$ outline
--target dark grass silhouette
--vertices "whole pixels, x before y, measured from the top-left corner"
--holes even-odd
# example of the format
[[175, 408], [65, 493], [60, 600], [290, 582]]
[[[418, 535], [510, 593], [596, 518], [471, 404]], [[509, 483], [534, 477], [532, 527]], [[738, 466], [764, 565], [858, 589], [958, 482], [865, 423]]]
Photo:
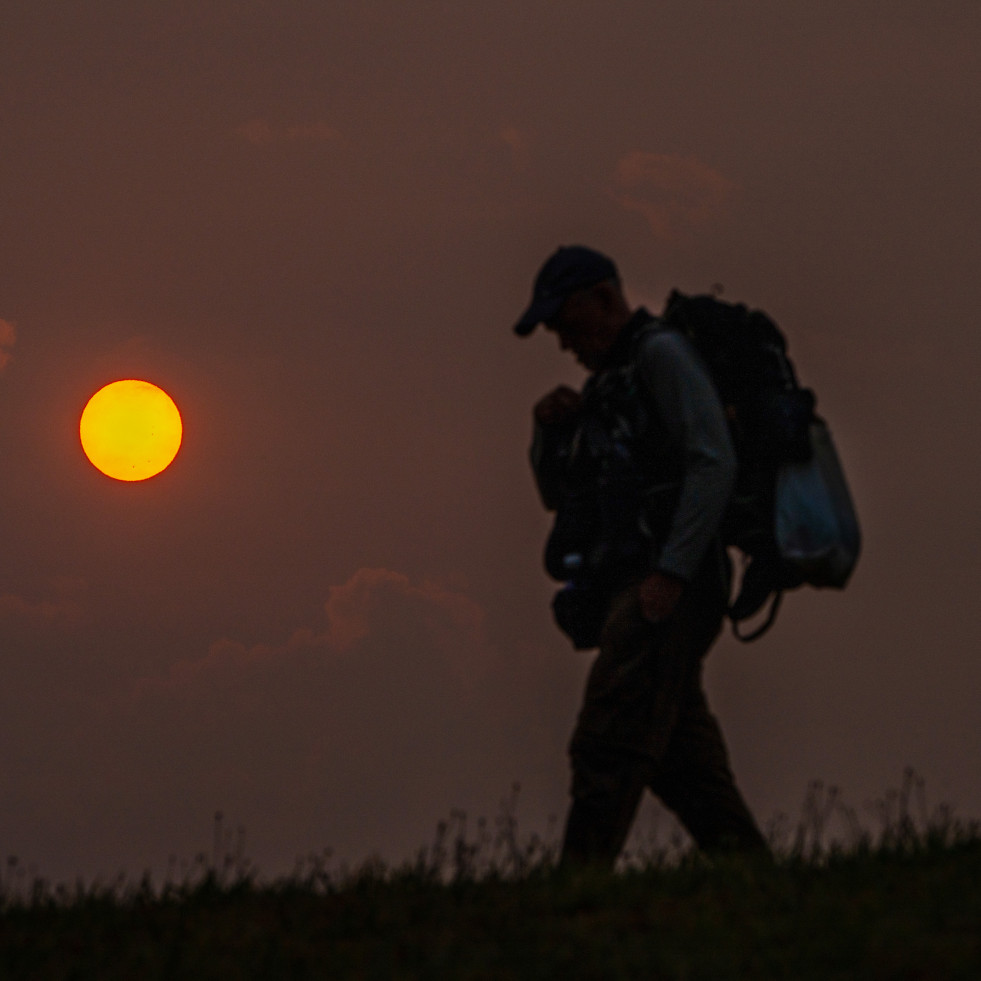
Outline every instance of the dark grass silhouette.
[[0, 979], [55, 979], [420, 978], [613, 978], [976, 979], [981, 973], [981, 833], [977, 822], [960, 822], [947, 807], [928, 809], [922, 779], [908, 769], [900, 786], [869, 806], [875, 826], [868, 830], [835, 788], [812, 783], [797, 823], [778, 817], [771, 826], [775, 860], [708, 859], [676, 842], [643, 848], [624, 858], [617, 873], [556, 870], [556, 833], [521, 838], [515, 816], [517, 787], [494, 820], [471, 823], [461, 811], [440, 822], [433, 842], [410, 861], [392, 869], [371, 858], [355, 869], [331, 869], [329, 851], [307, 856], [288, 877], [265, 883], [245, 857], [243, 832], [228, 832], [217, 814], [212, 853], [172, 870], [157, 888], [150, 880], [54, 887], [9, 865], [0, 886]]

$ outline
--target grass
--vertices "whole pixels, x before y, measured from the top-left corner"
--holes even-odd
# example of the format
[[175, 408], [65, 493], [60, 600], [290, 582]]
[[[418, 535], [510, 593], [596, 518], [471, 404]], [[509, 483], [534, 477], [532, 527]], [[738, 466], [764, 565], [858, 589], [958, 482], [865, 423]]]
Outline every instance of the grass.
[[981, 835], [977, 824], [957, 822], [947, 809], [927, 812], [919, 779], [908, 770], [901, 787], [875, 804], [876, 831], [865, 831], [834, 789], [813, 784], [796, 827], [785, 826], [773, 861], [713, 860], [672, 847], [629, 856], [618, 873], [556, 871], [554, 844], [540, 838], [519, 839], [511, 800], [493, 823], [479, 822], [471, 829], [460, 812], [439, 825], [434, 843], [398, 869], [370, 861], [353, 870], [330, 871], [327, 855], [313, 856], [286, 879], [263, 883], [238, 852], [224, 849], [220, 821], [216, 821], [215, 851], [174, 882], [51, 888], [39, 880], [17, 896], [6, 879], [0, 891], [0, 979], [221, 979], [394, 978], [429, 979], [590, 978], [699, 979], [975, 979], [981, 975]]

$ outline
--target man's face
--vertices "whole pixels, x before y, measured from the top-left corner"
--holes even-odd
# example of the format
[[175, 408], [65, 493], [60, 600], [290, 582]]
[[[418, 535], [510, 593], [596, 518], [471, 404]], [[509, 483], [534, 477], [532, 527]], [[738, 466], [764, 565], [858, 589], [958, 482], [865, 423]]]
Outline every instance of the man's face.
[[575, 291], [567, 298], [555, 316], [545, 324], [545, 328], [557, 336], [561, 349], [571, 351], [579, 363], [591, 372], [601, 366], [615, 339], [620, 325], [612, 325], [609, 306], [602, 302], [602, 295], [597, 286]]

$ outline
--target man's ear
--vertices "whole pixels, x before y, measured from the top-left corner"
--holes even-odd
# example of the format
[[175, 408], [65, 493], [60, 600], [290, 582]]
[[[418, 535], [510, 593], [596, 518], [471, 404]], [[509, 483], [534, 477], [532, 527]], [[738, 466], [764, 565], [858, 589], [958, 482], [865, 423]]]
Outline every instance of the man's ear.
[[598, 302], [604, 313], [619, 320], [628, 319], [630, 311], [619, 283], [613, 280], [607, 280], [599, 283], [593, 288]]
[[612, 310], [617, 304], [619, 293], [615, 284], [611, 281], [604, 281], [596, 284], [593, 288], [594, 294], [604, 310]]

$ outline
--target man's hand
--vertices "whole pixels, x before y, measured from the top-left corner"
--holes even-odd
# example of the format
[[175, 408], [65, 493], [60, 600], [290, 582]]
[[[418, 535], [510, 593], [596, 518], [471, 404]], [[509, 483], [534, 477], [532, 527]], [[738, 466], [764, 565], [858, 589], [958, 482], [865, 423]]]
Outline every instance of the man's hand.
[[666, 573], [654, 572], [642, 581], [639, 588], [639, 596], [642, 615], [652, 623], [658, 623], [668, 618], [674, 611], [680, 599], [685, 586], [684, 581]]
[[561, 385], [540, 400], [534, 407], [534, 417], [541, 425], [551, 425], [571, 420], [579, 411], [581, 400], [580, 393], [567, 386]]

